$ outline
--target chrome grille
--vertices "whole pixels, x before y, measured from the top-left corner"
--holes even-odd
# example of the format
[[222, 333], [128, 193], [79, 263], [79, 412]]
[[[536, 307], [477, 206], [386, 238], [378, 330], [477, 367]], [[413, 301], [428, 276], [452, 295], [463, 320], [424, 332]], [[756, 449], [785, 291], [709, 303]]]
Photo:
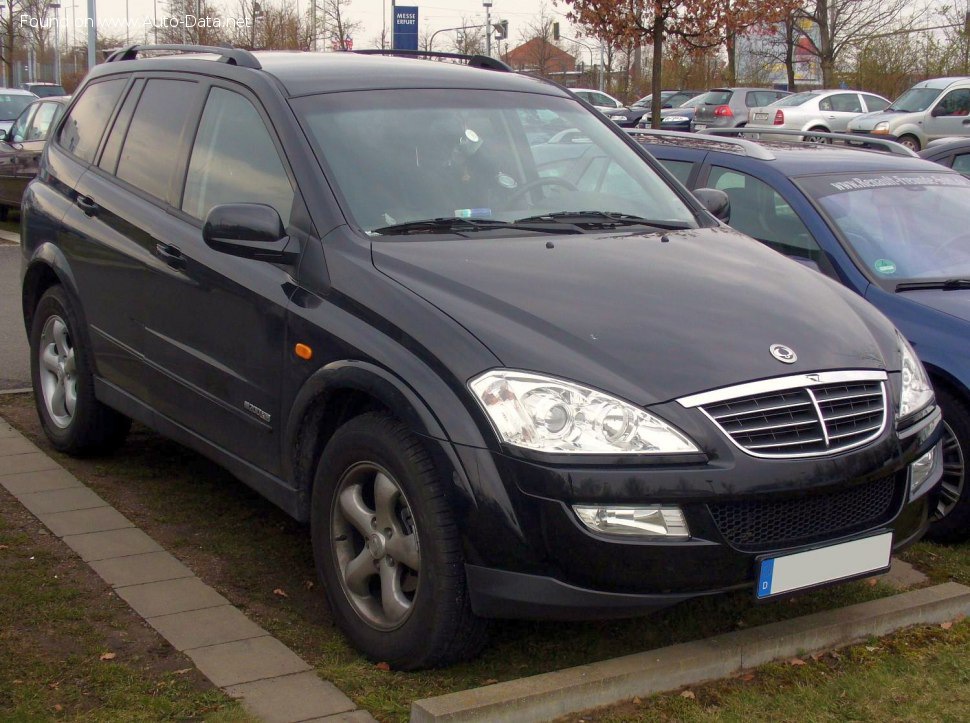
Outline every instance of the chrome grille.
[[684, 406], [700, 408], [738, 447], [755, 456], [788, 458], [832, 454], [860, 446], [875, 439], [883, 430], [887, 421], [886, 375], [880, 372], [835, 372], [813, 375], [803, 375], [743, 385], [680, 400]]

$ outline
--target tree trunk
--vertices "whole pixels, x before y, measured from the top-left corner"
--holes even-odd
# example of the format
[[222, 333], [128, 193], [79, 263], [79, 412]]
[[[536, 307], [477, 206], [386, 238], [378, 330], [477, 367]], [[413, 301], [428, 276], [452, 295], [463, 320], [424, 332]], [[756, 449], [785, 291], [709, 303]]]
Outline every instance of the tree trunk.
[[662, 57], [664, 22], [661, 10], [661, 4], [658, 0], [655, 4], [654, 22], [652, 31], [653, 49], [651, 89], [652, 96], [651, 101], [652, 128], [660, 130], [662, 99], [661, 101], [662, 81]]
[[736, 85], [737, 80], [737, 63], [736, 40], [736, 34], [730, 30], [726, 33], [725, 40], [725, 45], [727, 57], [726, 78], [726, 85], [731, 86]]
[[789, 18], [785, 23], [785, 30], [786, 34], [785, 43], [785, 62], [788, 86], [787, 90], [792, 93], [796, 92], [795, 67], [795, 47], [797, 38], [797, 34], [795, 28], [795, 22], [793, 18]]

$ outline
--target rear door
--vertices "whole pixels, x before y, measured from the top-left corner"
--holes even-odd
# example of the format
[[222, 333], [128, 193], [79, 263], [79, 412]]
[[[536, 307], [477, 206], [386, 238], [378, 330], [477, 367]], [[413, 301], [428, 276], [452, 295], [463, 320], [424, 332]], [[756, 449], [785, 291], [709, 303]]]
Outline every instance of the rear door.
[[848, 124], [851, 120], [864, 111], [861, 99], [858, 93], [847, 92], [834, 94], [823, 99], [819, 103], [819, 108], [831, 131], [836, 132], [842, 132], [847, 130]]

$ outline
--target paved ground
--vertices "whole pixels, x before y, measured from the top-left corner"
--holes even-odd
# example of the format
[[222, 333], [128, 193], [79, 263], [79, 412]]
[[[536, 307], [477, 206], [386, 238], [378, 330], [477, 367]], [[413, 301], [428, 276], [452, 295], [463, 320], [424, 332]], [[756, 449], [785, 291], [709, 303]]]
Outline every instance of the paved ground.
[[19, 245], [11, 244], [7, 237], [8, 233], [0, 237], [0, 391], [29, 388], [30, 384], [28, 346], [22, 320], [19, 285], [20, 251]]
[[186, 654], [212, 683], [243, 702], [245, 708], [268, 723], [296, 723], [314, 721], [367, 723], [375, 720], [329, 682], [320, 679], [303, 659], [252, 621], [111, 506], [0, 418], [0, 484], [82, 559], [124, 600], [176, 649]]

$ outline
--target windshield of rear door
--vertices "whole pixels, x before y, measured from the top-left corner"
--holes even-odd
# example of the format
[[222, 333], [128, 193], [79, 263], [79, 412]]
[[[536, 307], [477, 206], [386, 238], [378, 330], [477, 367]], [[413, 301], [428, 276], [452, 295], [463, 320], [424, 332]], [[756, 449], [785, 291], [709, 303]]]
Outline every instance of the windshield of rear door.
[[956, 173], [928, 172], [837, 174], [795, 180], [804, 192], [816, 202], [874, 280], [890, 289], [901, 281], [970, 277], [970, 180]]
[[927, 88], [912, 88], [907, 91], [889, 106], [885, 111], [912, 112], [921, 112], [926, 110], [941, 93], [943, 89]]
[[680, 227], [698, 227], [694, 213], [658, 173], [599, 118], [572, 99], [540, 94], [466, 89], [436, 90], [395, 89], [324, 94], [295, 99], [291, 102], [317, 154], [355, 222], [368, 234], [386, 233], [377, 229], [428, 219], [459, 218], [509, 222], [545, 214], [597, 211], [637, 216]]

